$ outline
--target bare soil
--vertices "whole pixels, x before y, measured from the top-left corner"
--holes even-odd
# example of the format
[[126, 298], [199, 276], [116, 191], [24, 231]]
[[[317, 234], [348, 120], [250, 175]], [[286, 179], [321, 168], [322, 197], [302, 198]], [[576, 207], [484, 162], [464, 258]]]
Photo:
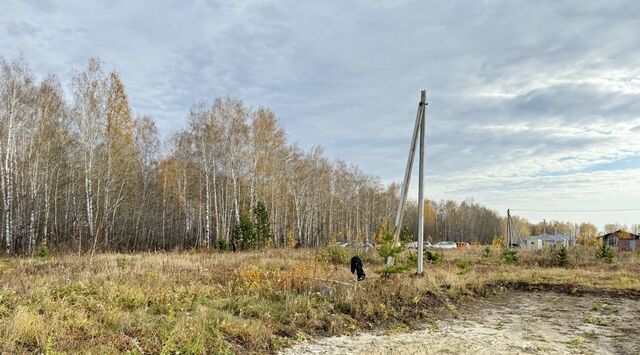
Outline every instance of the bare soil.
[[453, 317], [437, 320], [418, 331], [396, 334], [365, 334], [317, 339], [302, 343], [283, 351], [283, 354], [507, 354], [529, 354], [536, 353], [559, 354], [640, 354], [640, 300], [636, 297], [619, 297], [607, 294], [586, 294], [579, 296], [553, 292], [508, 292], [497, 296], [470, 301], [459, 309], [453, 311]]

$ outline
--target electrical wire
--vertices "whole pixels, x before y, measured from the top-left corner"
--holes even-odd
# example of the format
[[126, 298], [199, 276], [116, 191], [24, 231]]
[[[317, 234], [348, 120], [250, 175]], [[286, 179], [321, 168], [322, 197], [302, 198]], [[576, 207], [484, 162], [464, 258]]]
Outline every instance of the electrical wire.
[[509, 209], [510, 211], [514, 212], [613, 212], [636, 211], [640, 211], [640, 208], [629, 208], [625, 209], [577, 209], [573, 210], [553, 209], [547, 209], [549, 210], [543, 209]]

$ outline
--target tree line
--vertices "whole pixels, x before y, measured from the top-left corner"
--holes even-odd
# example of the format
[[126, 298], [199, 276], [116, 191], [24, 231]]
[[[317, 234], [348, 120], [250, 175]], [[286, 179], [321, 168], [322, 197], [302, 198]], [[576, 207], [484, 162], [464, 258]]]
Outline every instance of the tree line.
[[[67, 100], [60, 80], [54, 74], [37, 81], [24, 58], [8, 60], [0, 58], [0, 211], [2, 249], [5, 254], [31, 255], [41, 244], [58, 250], [79, 252], [164, 250], [198, 248], [218, 249], [296, 246], [321, 246], [337, 241], [361, 243], [371, 239], [384, 219], [394, 217], [398, 206], [399, 185], [383, 185], [377, 177], [366, 174], [355, 165], [327, 159], [319, 145], [306, 151], [289, 142], [275, 114], [266, 107], [250, 108], [237, 98], [225, 97], [194, 104], [187, 115], [185, 127], [162, 142], [154, 120], [147, 115], [133, 115], [125, 87], [117, 71], [106, 72], [100, 59], [90, 59], [86, 67], [74, 72], [68, 87], [71, 94]], [[425, 209], [426, 237], [432, 240], [461, 240], [487, 243], [504, 231], [505, 221], [494, 211], [471, 201], [428, 201]], [[408, 203], [403, 236], [415, 240], [416, 201]]]
[[117, 71], [105, 72], [99, 59], [91, 59], [86, 67], [74, 73], [69, 88], [72, 96], [66, 101], [62, 85], [54, 74], [37, 82], [24, 58], [14, 60], [0, 59], [0, 155], [1, 243], [5, 254], [32, 254], [39, 245], [80, 252], [158, 250], [194, 248], [243, 248], [292, 245], [307, 246], [323, 245], [332, 240], [361, 241], [373, 233], [382, 219], [392, 214], [397, 204], [396, 190], [387, 188], [378, 179], [343, 161], [331, 162], [318, 146], [307, 151], [287, 142], [286, 135], [274, 113], [264, 107], [250, 108], [238, 99], [227, 97], [193, 105], [187, 116], [187, 127], [162, 142], [152, 117], [133, 115], [124, 85]]

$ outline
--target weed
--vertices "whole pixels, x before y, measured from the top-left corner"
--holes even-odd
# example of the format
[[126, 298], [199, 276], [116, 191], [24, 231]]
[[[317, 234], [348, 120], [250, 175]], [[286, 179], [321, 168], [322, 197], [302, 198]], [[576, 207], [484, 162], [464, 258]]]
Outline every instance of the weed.
[[458, 273], [458, 275], [463, 275], [469, 272], [469, 271], [471, 267], [471, 263], [469, 260], [465, 259], [461, 259], [456, 262], [457, 267], [461, 270]]
[[[501, 258], [483, 259], [483, 246], [464, 250], [439, 250], [424, 254], [431, 263], [426, 276], [417, 278], [401, 275], [382, 281], [374, 275], [353, 289], [353, 278], [347, 265], [351, 249], [328, 251], [277, 249], [233, 253], [202, 252], [123, 255], [119, 254], [96, 254], [90, 267], [88, 256], [62, 255], [47, 259], [0, 258], [0, 353], [137, 353], [141, 349], [146, 353], [272, 353], [300, 338], [353, 333], [373, 328], [401, 327], [423, 321], [432, 322], [434, 305], [455, 315], [460, 298], [489, 294], [498, 288], [486, 285], [569, 285], [576, 290], [585, 287], [640, 291], [640, 261], [631, 253], [620, 252], [611, 265], [599, 261], [593, 247], [577, 246], [568, 250], [573, 269], [550, 268], [541, 270], [539, 265], [557, 266], [556, 250], [531, 251], [519, 249], [517, 265], [505, 265]], [[592, 306], [598, 311], [584, 317], [584, 321], [602, 325], [618, 320], [611, 317], [618, 309], [602, 301]], [[358, 253], [370, 268], [385, 268], [385, 258], [373, 250]], [[401, 252], [396, 257], [395, 271], [406, 269], [411, 253]], [[317, 294], [330, 286], [334, 295], [325, 298]], [[466, 278], [455, 275], [466, 269]]]
[[438, 264], [443, 261], [444, 257], [444, 254], [436, 251], [426, 250], [424, 254], [427, 261], [432, 264]]
[[605, 312], [612, 313], [616, 313], [616, 315], [619, 311], [619, 307], [614, 305], [610, 305], [606, 303], [600, 301], [596, 301], [592, 309], [594, 311]]
[[539, 352], [548, 352], [550, 349], [550, 347], [545, 345], [539, 345], [536, 347], [536, 351]]
[[581, 347], [583, 344], [583, 340], [581, 337], [577, 336], [571, 340], [567, 342], [568, 345], [572, 347]]
[[591, 330], [584, 332], [583, 335], [585, 338], [592, 339], [596, 339], [598, 336], [595, 330]]
[[116, 259], [116, 263], [117, 267], [124, 270], [129, 269], [135, 264], [134, 259], [130, 257], [125, 256]]
[[454, 304], [448, 303], [447, 302], [446, 306], [449, 311], [455, 316], [459, 315], [458, 314], [458, 310], [457, 308]]
[[429, 331], [431, 333], [439, 331], [440, 329], [437, 323], [433, 322], [429, 323], [428, 327], [427, 327]]
[[607, 318], [591, 315], [592, 314], [588, 314], [584, 316], [583, 321], [584, 323], [596, 325], [601, 326], [607, 326], [611, 325], [611, 322], [606, 319]]

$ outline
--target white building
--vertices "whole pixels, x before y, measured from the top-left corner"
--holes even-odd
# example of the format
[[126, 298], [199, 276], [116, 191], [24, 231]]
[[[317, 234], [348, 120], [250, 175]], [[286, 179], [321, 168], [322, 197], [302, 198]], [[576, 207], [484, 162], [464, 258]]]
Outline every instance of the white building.
[[555, 247], [559, 247], [563, 245], [569, 246], [570, 240], [568, 236], [556, 234], [551, 235], [544, 233], [536, 236], [529, 236], [524, 239], [523, 242], [525, 248], [539, 250], [546, 246]]

